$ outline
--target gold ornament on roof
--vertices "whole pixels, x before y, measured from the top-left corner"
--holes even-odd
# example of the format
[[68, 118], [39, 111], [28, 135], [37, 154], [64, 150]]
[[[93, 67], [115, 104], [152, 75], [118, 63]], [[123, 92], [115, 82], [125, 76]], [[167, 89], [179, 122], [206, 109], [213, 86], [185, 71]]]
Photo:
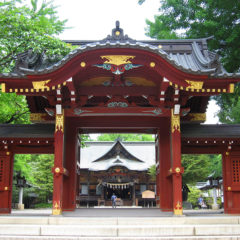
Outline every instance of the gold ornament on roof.
[[135, 56], [123, 55], [107, 55], [105, 56], [101, 56], [102, 59], [107, 59], [104, 63], [108, 64], [112, 64], [118, 66], [123, 64], [127, 64], [132, 62], [129, 60], [135, 58]]
[[42, 89], [48, 88], [49, 87], [45, 86], [49, 81], [50, 83], [50, 80], [47, 80], [43, 81], [36, 81], [32, 82], [33, 88], [37, 90]]
[[173, 113], [173, 109], [171, 109], [171, 127], [172, 133], [175, 131], [179, 131], [180, 133], [180, 116], [179, 114], [175, 114]]
[[204, 82], [200, 81], [196, 81], [184, 80], [191, 86], [189, 86], [185, 89], [193, 89], [198, 90], [202, 89], [203, 85]]

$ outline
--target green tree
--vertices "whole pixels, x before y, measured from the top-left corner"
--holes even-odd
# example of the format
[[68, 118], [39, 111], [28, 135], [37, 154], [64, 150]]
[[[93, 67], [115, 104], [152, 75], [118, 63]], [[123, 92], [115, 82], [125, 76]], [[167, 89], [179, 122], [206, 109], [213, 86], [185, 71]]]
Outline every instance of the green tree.
[[190, 193], [189, 191], [188, 196], [188, 203], [189, 201], [192, 205], [194, 209], [196, 207], [198, 206], [198, 199], [201, 195], [202, 194], [201, 190], [198, 189], [198, 188], [191, 186], [189, 186]]
[[184, 168], [183, 179], [183, 183], [186, 184], [194, 184], [199, 181], [206, 181], [206, 178], [211, 174], [213, 170], [213, 166], [212, 166], [215, 162], [212, 161], [211, 155], [207, 155], [201, 154], [202, 155], [192, 154], [183, 154], [182, 157], [182, 165]]
[[114, 141], [119, 138], [123, 141], [154, 141], [154, 137], [152, 135], [146, 134], [102, 134], [96, 139], [99, 141]]
[[0, 92], [0, 123], [3, 124], [23, 124], [30, 123], [30, 118], [29, 120], [30, 113], [27, 105], [26, 98], [25, 96], [16, 95], [15, 93], [4, 93]]
[[14, 174], [15, 176], [17, 172], [20, 172], [22, 177], [23, 175], [27, 181], [31, 183], [33, 183], [34, 180], [32, 174], [31, 160], [31, 155], [29, 154], [16, 154], [14, 157]]
[[37, 192], [42, 200], [46, 202], [49, 198], [50, 200], [52, 195], [53, 189], [53, 178], [52, 169], [54, 162], [54, 156], [50, 154], [41, 154], [39, 155], [32, 155], [31, 165], [32, 169], [32, 175], [33, 179], [34, 179], [32, 183], [38, 188]]
[[[227, 1], [219, 0], [220, 1], [212, 0], [160, 0], [159, 15], [155, 16], [154, 22], [147, 20], [147, 35], [153, 38], [160, 39], [185, 38], [207, 38], [213, 36], [208, 41], [208, 45], [211, 50], [217, 51], [225, 68], [230, 72], [233, 72], [239, 70], [240, 64], [240, 25], [240, 1], [232, 0]], [[239, 110], [240, 105], [239, 100], [240, 87], [236, 84], [236, 89], [234, 94], [223, 94], [215, 98], [218, 104], [221, 108], [218, 114], [219, 118], [222, 123], [240, 123]], [[139, 4], [141, 4], [146, 0], [139, 0]]]
[[233, 0], [226, 1], [204, 0], [160, 0], [160, 6], [159, 10], [160, 14], [156, 16], [153, 22], [147, 20], [147, 34], [151, 37], [160, 39], [184, 37], [189, 38], [201, 38], [213, 36], [213, 38], [209, 40], [209, 45], [211, 49], [216, 50], [222, 56], [222, 60], [226, 68], [231, 72], [237, 70], [240, 65], [240, 40], [239, 42], [240, 30], [239, 24], [240, 18], [240, 2]]
[[156, 180], [156, 165], [155, 164], [153, 165], [149, 168], [147, 173], [150, 177], [152, 180]]
[[[68, 53], [73, 48], [69, 45], [56, 38], [57, 35], [64, 31], [66, 20], [62, 21], [58, 19], [56, 8], [53, 4], [53, 1], [44, 1], [40, 4], [38, 4], [38, 0], [31, 0], [30, 5], [25, 4], [26, 1], [14, 0], [0, 1], [0, 73], [13, 71], [18, 54], [25, 52], [30, 49], [37, 54], [41, 54], [43, 51], [48, 56], [49, 60], [54, 62], [57, 61]], [[0, 123], [29, 123], [29, 112], [25, 97], [14, 94], [9, 94], [0, 92]]]
[[31, 49], [35, 53], [41, 53], [46, 50], [45, 54], [52, 57], [55, 62], [57, 57], [60, 58], [67, 54], [71, 50], [71, 46], [56, 38], [56, 36], [63, 32], [66, 20], [62, 21], [58, 19], [56, 8], [53, 4], [53, 1], [42, 1], [42, 5], [38, 4], [38, 0], [31, 0], [31, 4], [29, 5], [24, 4], [25, 1], [15, 0], [7, 0], [0, 3], [0, 72], [10, 72], [14, 67], [17, 55]]

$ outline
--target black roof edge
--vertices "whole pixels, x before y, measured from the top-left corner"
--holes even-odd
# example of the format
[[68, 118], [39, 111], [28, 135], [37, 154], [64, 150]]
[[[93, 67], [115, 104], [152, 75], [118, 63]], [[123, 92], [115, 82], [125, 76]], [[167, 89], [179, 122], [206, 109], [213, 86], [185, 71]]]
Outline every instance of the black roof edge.
[[[208, 40], [213, 38], [211, 35], [210, 37], [195, 39], [170, 39], [152, 40], [135, 40], [135, 41], [151, 45], [168, 44], [170, 43], [175, 44], [188, 44], [194, 42], [200, 42], [202, 43], [207, 41]], [[84, 45], [99, 42], [103, 40], [62, 40], [63, 42], [74, 45]]]

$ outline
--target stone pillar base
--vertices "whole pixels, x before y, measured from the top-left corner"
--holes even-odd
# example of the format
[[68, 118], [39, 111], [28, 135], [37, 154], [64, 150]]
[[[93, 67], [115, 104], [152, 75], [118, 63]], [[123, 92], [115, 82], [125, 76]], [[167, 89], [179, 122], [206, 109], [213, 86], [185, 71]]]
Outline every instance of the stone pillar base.
[[17, 207], [19, 210], [24, 210], [24, 204], [18, 204]]

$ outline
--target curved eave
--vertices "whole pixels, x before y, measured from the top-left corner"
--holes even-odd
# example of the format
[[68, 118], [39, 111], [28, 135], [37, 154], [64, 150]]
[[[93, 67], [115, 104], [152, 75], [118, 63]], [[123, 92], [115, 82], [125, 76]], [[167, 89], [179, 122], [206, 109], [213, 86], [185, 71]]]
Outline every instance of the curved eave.
[[[192, 75], [196, 77], [200, 75], [201, 76], [205, 76], [205, 78], [240, 78], [240, 73], [231, 73], [223, 72], [225, 73], [216, 74], [216, 68], [207, 69], [209, 68], [201, 69], [196, 69], [189, 67], [187, 68], [180, 64], [176, 59], [172, 57], [164, 51], [155, 46], [140, 42], [133, 43], [129, 41], [123, 42], [116, 41], [116, 42], [107, 41], [103, 43], [98, 42], [87, 44], [76, 49], [63, 58], [61, 61], [44, 69], [34, 71], [27, 69], [22, 68], [21, 70], [22, 72], [18, 74], [14, 73], [6, 74], [1, 74], [0, 79], [20, 79], [24, 78], [33, 79], [39, 79], [43, 80], [60, 76], [54, 76], [58, 73], [62, 74], [65, 69], [69, 67], [73, 67], [71, 62], [75, 62], [76, 59], [81, 58], [81, 54], [88, 53], [94, 50], [98, 50], [119, 49], [118, 51], [122, 49], [130, 49], [143, 50], [149, 53], [154, 53], [155, 56], [159, 56], [168, 63], [168, 67], [171, 67], [179, 71], [178, 73], [185, 75]], [[200, 52], [195, 50], [196, 58], [204, 59]], [[70, 76], [65, 75], [63, 80], [67, 80]], [[207, 64], [207, 60], [203, 61], [202, 59], [202, 64]]]

